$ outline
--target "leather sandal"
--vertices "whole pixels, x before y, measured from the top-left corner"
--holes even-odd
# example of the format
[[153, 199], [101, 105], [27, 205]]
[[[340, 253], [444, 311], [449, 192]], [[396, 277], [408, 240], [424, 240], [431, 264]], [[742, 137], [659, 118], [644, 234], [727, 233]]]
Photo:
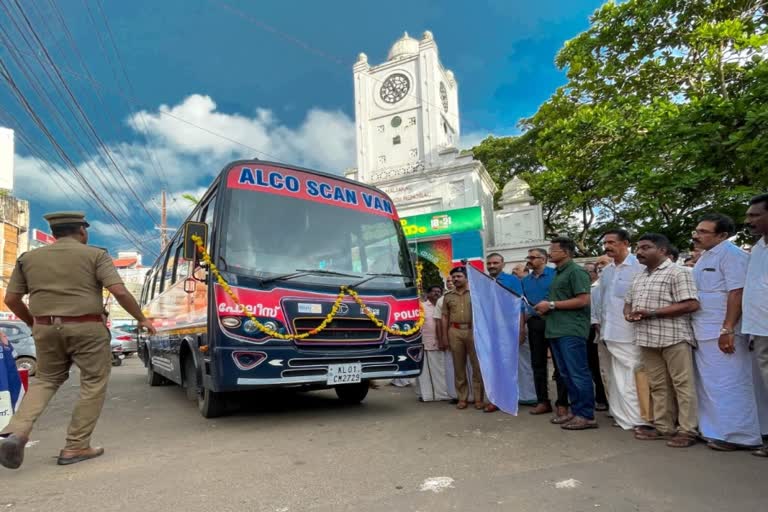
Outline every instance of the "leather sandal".
[[485, 403], [481, 402], [475, 402], [474, 407], [477, 410], [483, 410], [485, 407]]
[[706, 445], [707, 447], [716, 451], [722, 451], [727, 452], [745, 450], [751, 450], [755, 448], [753, 447], [732, 443], [726, 441], [718, 440], [709, 440]]
[[644, 441], [649, 440], [668, 440], [671, 436], [667, 434], [664, 434], [653, 428], [645, 430], [635, 430], [634, 435], [635, 439]]
[[536, 405], [533, 409], [529, 411], [529, 414], [534, 415], [550, 414], [553, 410], [551, 404], [546, 402], [544, 403], [540, 403]]
[[752, 455], [757, 457], [768, 458], [768, 445], [767, 445], [753, 452], [752, 451]]
[[557, 425], [563, 425], [570, 422], [575, 418], [572, 414], [567, 414], [564, 416], [556, 416], [550, 419], [550, 423]]
[[666, 446], [673, 448], [687, 448], [692, 446], [697, 443], [697, 439], [693, 436], [688, 434], [678, 433], [666, 442]]
[[74, 450], [66, 449], [61, 451], [57, 461], [57, 465], [69, 465], [95, 458], [103, 455], [104, 449], [100, 447], [93, 448], [93, 447], [86, 448], [88, 449]]
[[490, 403], [482, 410], [486, 413], [493, 413], [498, 411], [499, 409], [498, 407], [491, 403]]
[[460, 410], [466, 409], [468, 407], [468, 403], [465, 401], [458, 401], [456, 408]]
[[561, 429], [575, 431], [599, 428], [598, 422], [594, 419], [589, 419], [579, 416], [575, 416], [571, 421], [561, 425]]

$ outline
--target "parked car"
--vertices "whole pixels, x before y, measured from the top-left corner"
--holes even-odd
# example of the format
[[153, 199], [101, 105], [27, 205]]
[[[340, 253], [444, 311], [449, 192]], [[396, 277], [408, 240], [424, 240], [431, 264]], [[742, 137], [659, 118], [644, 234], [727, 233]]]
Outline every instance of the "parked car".
[[124, 355], [129, 356], [137, 352], [137, 341], [136, 328], [134, 327], [126, 326], [123, 328], [112, 328], [111, 333], [112, 345], [116, 342], [120, 343], [122, 346]]
[[16, 364], [17, 368], [23, 368], [27, 370], [30, 376], [34, 376], [37, 368], [36, 350], [31, 330], [24, 322], [12, 320], [2, 320], [0, 323], [0, 329], [7, 337], [16, 353]]

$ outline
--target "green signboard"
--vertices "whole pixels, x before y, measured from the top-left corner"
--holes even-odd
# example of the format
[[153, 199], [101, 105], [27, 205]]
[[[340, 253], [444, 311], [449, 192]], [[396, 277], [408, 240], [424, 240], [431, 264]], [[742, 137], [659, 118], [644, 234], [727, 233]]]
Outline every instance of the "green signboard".
[[478, 206], [470, 207], [401, 218], [401, 222], [406, 238], [415, 239], [483, 229], [482, 209]]

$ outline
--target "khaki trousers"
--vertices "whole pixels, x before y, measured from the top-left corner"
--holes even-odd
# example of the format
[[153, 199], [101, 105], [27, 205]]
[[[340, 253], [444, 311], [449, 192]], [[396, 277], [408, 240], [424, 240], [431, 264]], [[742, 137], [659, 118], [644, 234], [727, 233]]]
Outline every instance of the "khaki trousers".
[[643, 361], [649, 382], [653, 409], [653, 424], [658, 431], [664, 434], [672, 434], [678, 431], [692, 435], [697, 435], [698, 418], [697, 405], [697, 398], [693, 365], [692, 348], [688, 343], [682, 342], [674, 345], [662, 348], [641, 347]]
[[454, 327], [450, 327], [448, 333], [449, 343], [452, 355], [454, 366], [454, 374], [457, 393], [459, 401], [467, 401], [469, 394], [468, 389], [466, 365], [467, 357], [469, 357], [472, 370], [472, 386], [475, 402], [483, 402], [484, 390], [480, 366], [476, 353], [474, 344], [473, 333], [471, 329], [458, 329]]
[[90, 439], [104, 404], [111, 367], [110, 335], [106, 325], [96, 322], [51, 325], [34, 325], [33, 332], [36, 347], [38, 367], [36, 375], [16, 414], [12, 418], [4, 432], [29, 436], [33, 426], [59, 388], [69, 378], [69, 371], [73, 363], [81, 370], [80, 397], [74, 409], [68, 430], [65, 449], [84, 449], [89, 447]]

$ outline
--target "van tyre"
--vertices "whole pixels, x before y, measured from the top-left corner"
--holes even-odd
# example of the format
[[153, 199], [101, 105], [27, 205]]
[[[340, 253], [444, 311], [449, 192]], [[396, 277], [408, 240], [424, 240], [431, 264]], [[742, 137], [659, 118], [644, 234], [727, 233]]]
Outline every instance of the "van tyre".
[[204, 418], [215, 418], [224, 415], [227, 411], [227, 407], [226, 394], [219, 392], [215, 392], [207, 388], [203, 388], [198, 395], [198, 407], [201, 414]]
[[151, 361], [147, 360], [147, 382], [149, 386], [154, 387], [164, 385], [166, 381], [165, 378], [160, 375], [154, 371], [152, 366]]
[[359, 382], [361, 383], [341, 385], [335, 387], [335, 391], [338, 397], [343, 403], [352, 405], [353, 404], [358, 404], [366, 398], [369, 390], [369, 384], [367, 381]]
[[197, 401], [200, 390], [199, 379], [193, 357], [191, 355], [187, 355], [184, 360], [184, 386], [187, 398], [191, 401]]

